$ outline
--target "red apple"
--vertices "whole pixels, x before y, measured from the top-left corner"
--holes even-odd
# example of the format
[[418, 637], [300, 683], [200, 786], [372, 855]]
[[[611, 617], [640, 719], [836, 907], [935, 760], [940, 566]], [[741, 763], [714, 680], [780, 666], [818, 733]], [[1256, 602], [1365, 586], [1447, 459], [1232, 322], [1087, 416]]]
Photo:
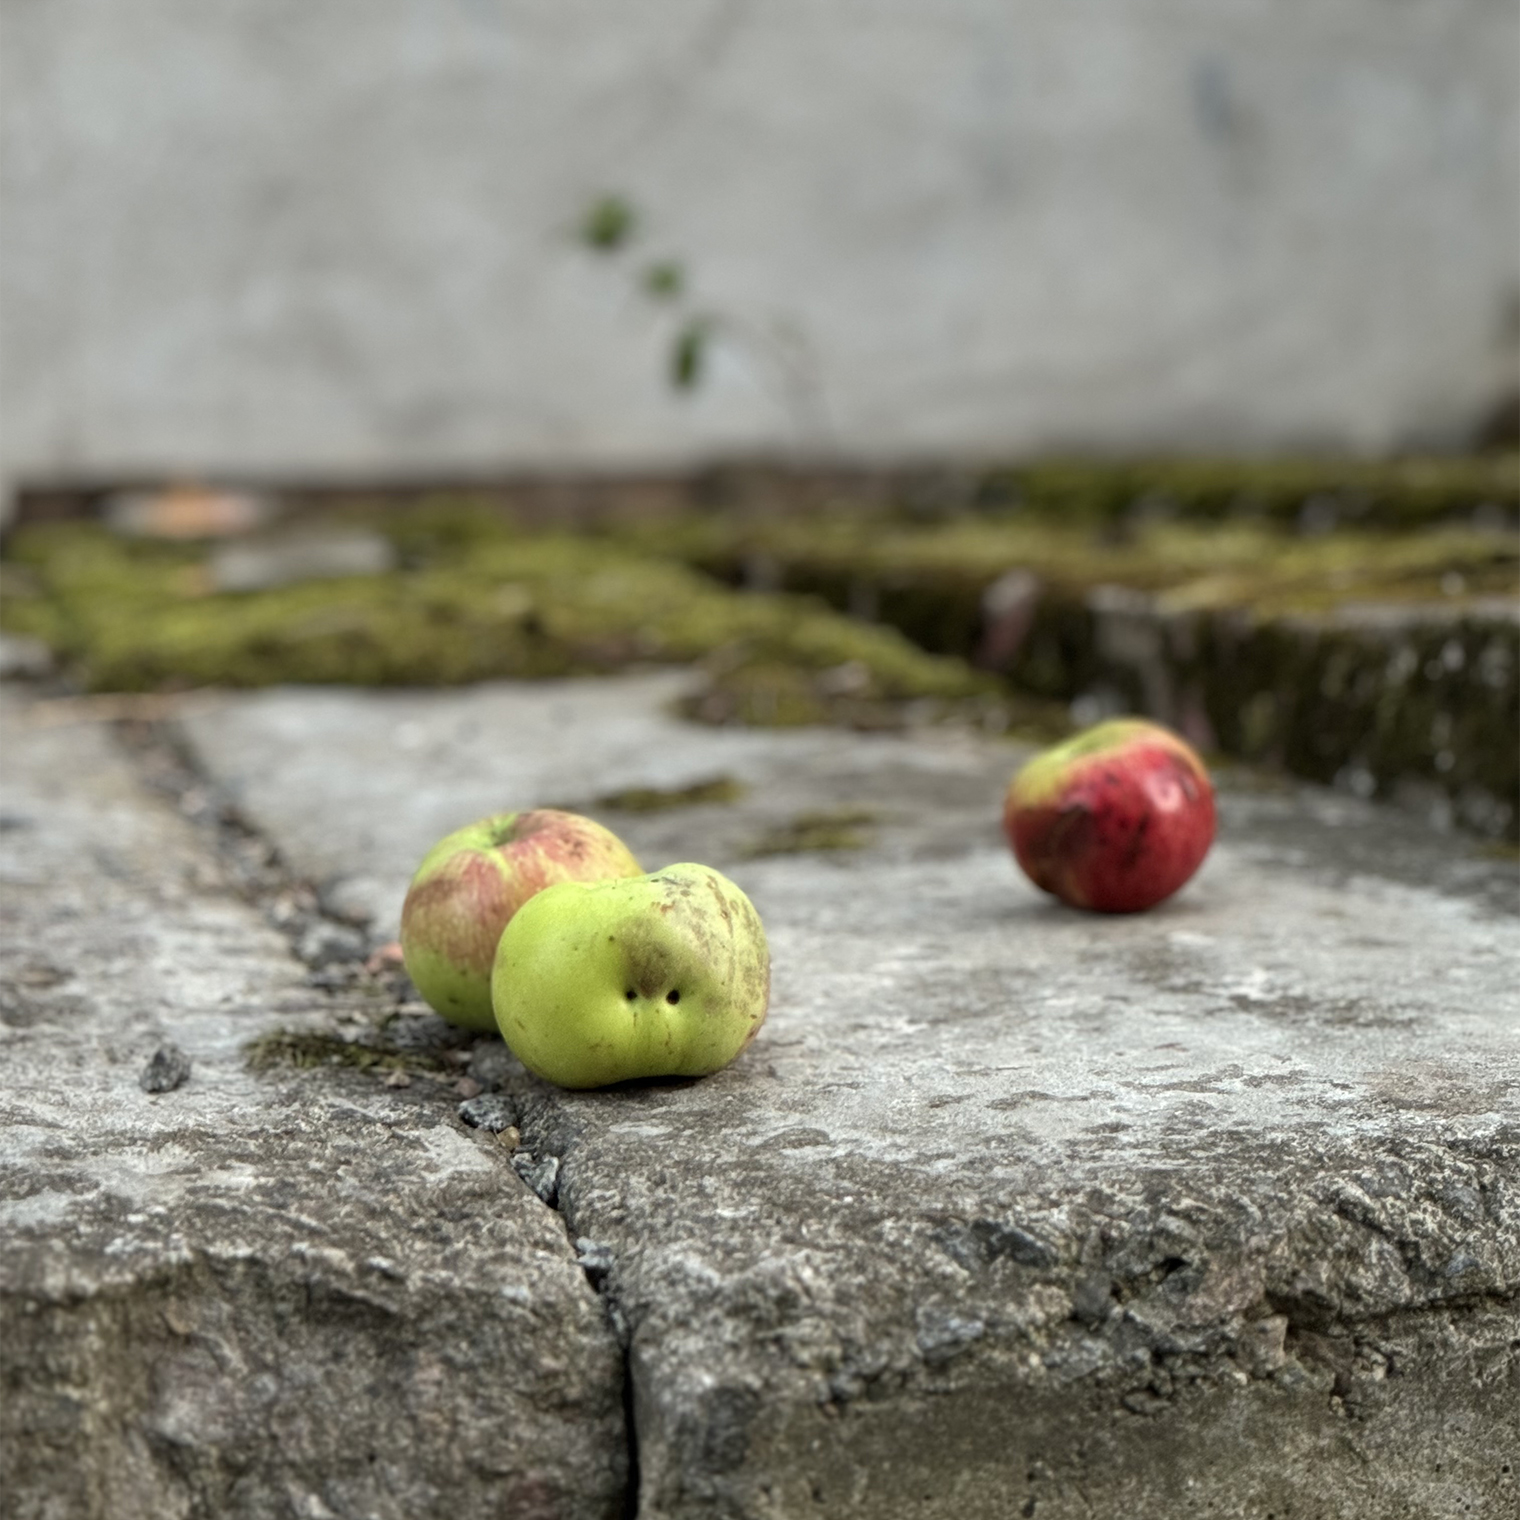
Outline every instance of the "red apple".
[[1099, 724], [1032, 758], [1015, 777], [1004, 800], [1003, 827], [1019, 864], [1036, 885], [1071, 905], [1106, 912], [1130, 912], [1149, 908], [1176, 892], [1198, 869], [1214, 838], [1216, 823], [1213, 789], [1205, 766], [1191, 747], [1169, 729], [1141, 719], [1117, 719]]
[[424, 998], [445, 1019], [473, 1030], [496, 1031], [490, 983], [498, 943], [509, 920], [527, 900], [545, 887], [565, 882], [591, 882], [642, 875], [642, 867], [618, 837], [589, 818], [551, 808], [495, 815], [449, 834], [428, 852], [412, 880], [402, 910], [400, 941], [406, 970]]

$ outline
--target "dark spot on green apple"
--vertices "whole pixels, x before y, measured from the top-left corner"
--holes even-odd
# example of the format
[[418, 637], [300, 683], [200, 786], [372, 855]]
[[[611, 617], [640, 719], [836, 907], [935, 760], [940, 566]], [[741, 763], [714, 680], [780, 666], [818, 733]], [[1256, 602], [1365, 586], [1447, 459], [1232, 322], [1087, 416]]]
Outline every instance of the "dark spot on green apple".
[[675, 1005], [679, 1003], [680, 999], [680, 994], [678, 990], [672, 989], [666, 996], [666, 1000], [668, 1004]]
[[512, 812], [493, 821], [488, 836], [490, 845], [495, 848], [514, 841], [519, 837], [519, 821], [523, 815]]

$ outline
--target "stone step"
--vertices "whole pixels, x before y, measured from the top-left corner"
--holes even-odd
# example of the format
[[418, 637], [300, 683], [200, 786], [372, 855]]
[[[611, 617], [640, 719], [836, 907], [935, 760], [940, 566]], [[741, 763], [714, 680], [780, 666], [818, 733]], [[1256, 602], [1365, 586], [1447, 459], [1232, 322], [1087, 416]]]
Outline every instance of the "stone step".
[[[577, 802], [621, 832], [650, 865], [701, 858], [731, 873], [760, 907], [775, 953], [774, 1008], [759, 1041], [713, 1078], [573, 1095], [533, 1080], [488, 1038], [470, 1068], [521, 1137], [524, 1172], [546, 1179], [628, 1347], [641, 1517], [944, 1517], [1316, 1514], [1330, 1520], [1505, 1514], [1514, 1505], [1520, 1428], [1520, 1070], [1515, 869], [1351, 795], [1225, 777], [1220, 841], [1196, 881], [1149, 915], [1103, 919], [1060, 909], [1020, 879], [997, 835], [997, 803], [1019, 749], [956, 732], [911, 736], [694, 729], [668, 716], [678, 677], [639, 678], [441, 693], [274, 691], [203, 705], [183, 726], [206, 780], [342, 913], [390, 934], [410, 870], [435, 836], [488, 810]], [[803, 819], [849, 814], [849, 837], [812, 851]], [[649, 811], [658, 794], [721, 799]]]
[[1140, 712], [1175, 726], [1200, 746], [1415, 807], [1443, 826], [1453, 821], [1493, 838], [1519, 838], [1520, 748], [1513, 741], [1520, 710], [1520, 543], [1511, 532], [1429, 531], [1422, 535], [1340, 534], [1322, 538], [1288, 538], [1255, 525], [1208, 529], [1144, 523], [1116, 542], [1095, 539], [1088, 528], [1015, 517], [924, 527], [859, 516], [759, 522], [718, 517], [630, 534], [643, 547], [682, 558], [729, 583], [817, 596], [835, 608], [904, 633], [922, 648], [998, 673], [1018, 692], [1064, 706], [1079, 724], [1122, 712]]
[[420, 1083], [397, 1090], [349, 1066], [255, 1076], [245, 1046], [278, 1028], [309, 1036], [364, 1023], [367, 1003], [321, 990], [262, 913], [233, 890], [237, 875], [164, 800], [148, 793], [106, 724], [50, 722], [29, 698], [5, 696], [6, 760], [0, 830], [0, 1038], [5, 1074], [0, 1086], [0, 1428], [6, 1516], [122, 1520], [202, 1516], [232, 1520], [546, 1516], [609, 1520], [623, 1513], [627, 1466], [621, 1350], [559, 1219], [517, 1178], [506, 1147], [455, 1119], [456, 1093], [441, 1103]]

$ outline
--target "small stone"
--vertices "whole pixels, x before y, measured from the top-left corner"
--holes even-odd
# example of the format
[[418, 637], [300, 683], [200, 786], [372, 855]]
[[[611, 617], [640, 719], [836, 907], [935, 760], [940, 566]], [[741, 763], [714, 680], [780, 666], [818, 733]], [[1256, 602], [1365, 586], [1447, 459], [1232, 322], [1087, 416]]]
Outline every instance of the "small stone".
[[37, 678], [47, 675], [52, 667], [52, 655], [47, 645], [39, 639], [9, 634], [0, 634], [0, 679]]
[[462, 1122], [469, 1126], [483, 1129], [492, 1133], [503, 1132], [515, 1124], [516, 1116], [515, 1108], [506, 1097], [495, 1094], [486, 1094], [469, 1098], [459, 1104], [457, 1112]]
[[139, 1075], [138, 1082], [143, 1091], [150, 1094], [161, 1094], [175, 1090], [187, 1081], [191, 1073], [191, 1060], [178, 1046], [166, 1041], [158, 1047]]
[[510, 1126], [495, 1133], [498, 1143], [510, 1150], [516, 1150], [520, 1143], [520, 1132], [516, 1126]]
[[411, 1079], [406, 1070], [396, 1069], [388, 1072], [382, 1079], [382, 1084], [388, 1088], [398, 1089], [410, 1087]]
[[303, 962], [314, 969], [321, 969], [337, 964], [365, 960], [367, 946], [364, 936], [356, 929], [319, 919], [302, 933], [297, 943], [296, 953]]
[[536, 1159], [531, 1152], [519, 1151], [512, 1158], [513, 1168], [528, 1187], [546, 1204], [553, 1208], [557, 1199], [557, 1184], [560, 1165], [559, 1158], [551, 1156]]
[[615, 1255], [607, 1245], [582, 1237], [575, 1241], [576, 1256], [593, 1287], [599, 1291], [615, 1265]]
[[459, 1079], [455, 1084], [455, 1091], [463, 1099], [472, 1099], [480, 1095], [483, 1091], [483, 1086], [468, 1075]]
[[395, 566], [395, 550], [388, 540], [375, 531], [360, 529], [312, 529], [258, 542], [242, 542], [225, 545], [211, 556], [209, 567], [214, 589], [223, 592], [249, 592], [264, 591], [311, 580], [383, 574]]
[[504, 1043], [500, 1041], [489, 1041], [476, 1045], [471, 1054], [467, 1074], [481, 1085], [482, 1090], [490, 1090], [503, 1086], [515, 1065], [515, 1060]]

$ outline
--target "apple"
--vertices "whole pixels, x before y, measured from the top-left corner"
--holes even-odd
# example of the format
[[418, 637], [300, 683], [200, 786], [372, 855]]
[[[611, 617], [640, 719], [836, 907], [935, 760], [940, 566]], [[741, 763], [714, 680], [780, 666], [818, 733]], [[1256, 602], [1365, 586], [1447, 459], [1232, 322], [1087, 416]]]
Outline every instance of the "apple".
[[1099, 724], [1035, 756], [1014, 777], [1005, 800], [1002, 825], [1019, 864], [1037, 886], [1073, 906], [1104, 912], [1130, 912], [1149, 908], [1175, 893], [1198, 869], [1214, 838], [1216, 823], [1213, 789], [1205, 766], [1190, 746], [1169, 729], [1141, 719], [1116, 719]]
[[551, 808], [494, 814], [448, 835], [428, 851], [411, 882], [402, 908], [400, 942], [405, 968], [424, 999], [445, 1019], [469, 1029], [495, 1031], [491, 1001], [491, 974], [499, 938], [510, 920], [533, 895], [554, 884], [637, 876], [643, 868], [618, 837], [589, 818]]
[[522, 906], [501, 937], [491, 982], [497, 1022], [505, 1042], [529, 1070], [565, 1088], [591, 1088], [639, 1077], [709, 1075], [730, 1063], [752, 1040], [767, 1013], [770, 976], [769, 950], [760, 918], [746, 895], [721, 873], [701, 864], [681, 863], [637, 878], [551, 886]]

